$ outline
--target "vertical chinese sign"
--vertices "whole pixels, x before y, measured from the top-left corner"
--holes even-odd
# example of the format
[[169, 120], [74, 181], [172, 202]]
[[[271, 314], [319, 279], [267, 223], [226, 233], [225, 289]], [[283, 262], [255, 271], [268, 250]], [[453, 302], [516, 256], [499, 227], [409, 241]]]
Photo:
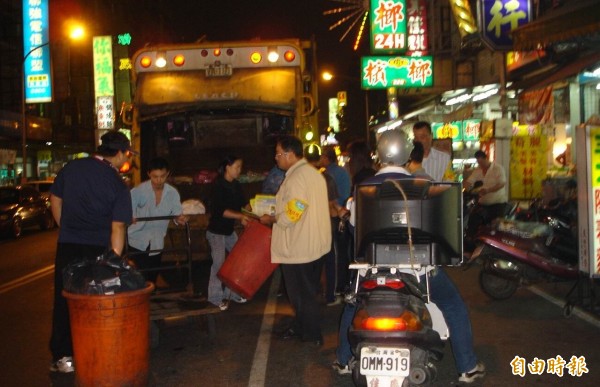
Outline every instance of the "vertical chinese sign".
[[512, 50], [512, 39], [510, 35], [511, 31], [529, 22], [531, 17], [531, 7], [530, 0], [479, 0], [478, 4], [479, 8], [479, 24], [483, 41], [491, 50]]
[[515, 136], [511, 138], [510, 182], [510, 197], [514, 199], [530, 199], [541, 196], [542, 192], [542, 182], [546, 176], [547, 164], [546, 160], [547, 148], [547, 140], [546, 136], [536, 135], [528, 136]]
[[[593, 233], [591, 239], [591, 250], [589, 254], [589, 259], [591, 260], [590, 273], [595, 276], [600, 275], [600, 127], [593, 127], [589, 129], [590, 153], [590, 165], [587, 167], [590, 169], [591, 181], [588, 182], [592, 191], [593, 197], [589, 199], [592, 210], [592, 221]], [[580, 266], [584, 272], [588, 269], [584, 266]], [[581, 257], [580, 262], [581, 265]]]
[[407, 12], [407, 31], [408, 35], [407, 42], [407, 50], [406, 55], [411, 56], [423, 56], [428, 54], [428, 40], [427, 17], [425, 0], [406, 0]]
[[114, 104], [114, 90], [113, 67], [112, 36], [97, 36], [93, 38], [93, 55], [94, 77], [95, 94], [97, 121], [97, 129], [113, 129], [115, 113]]
[[371, 0], [370, 5], [371, 45], [371, 52], [380, 54], [385, 53], [404, 53], [407, 48], [407, 25], [406, 0]]
[[392, 57], [385, 56], [381, 57], [361, 57], [361, 85], [362, 89], [385, 89], [390, 87], [407, 88], [432, 87], [433, 83], [433, 61], [432, 57], [402, 57], [404, 56]]
[[23, 51], [24, 55], [23, 68], [25, 103], [38, 103], [51, 102], [52, 98], [52, 89], [51, 68], [49, 40], [49, 23], [48, 0], [23, 0]]

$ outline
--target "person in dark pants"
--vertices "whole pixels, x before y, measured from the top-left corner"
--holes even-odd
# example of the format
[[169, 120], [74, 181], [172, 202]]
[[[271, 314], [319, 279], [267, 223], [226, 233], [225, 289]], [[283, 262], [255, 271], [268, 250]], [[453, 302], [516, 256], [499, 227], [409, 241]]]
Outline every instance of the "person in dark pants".
[[322, 258], [331, 248], [331, 235], [327, 191], [325, 179], [304, 157], [302, 143], [297, 137], [287, 136], [279, 139], [276, 146], [275, 158], [279, 167], [286, 171], [286, 176], [276, 196], [275, 215], [264, 215], [260, 218], [261, 224], [272, 225], [271, 254], [271, 262], [281, 264], [283, 274], [289, 299], [295, 311], [295, 319], [291, 326], [281, 335], [281, 339], [299, 338], [304, 341], [311, 342], [317, 345], [323, 345], [323, 340], [320, 324], [321, 317], [318, 293], [320, 275], [322, 268]]
[[54, 289], [54, 304], [50, 348], [53, 358], [50, 370], [54, 372], [68, 373], [74, 372], [72, 340], [67, 301], [62, 295], [63, 285], [62, 270], [71, 262], [84, 258], [95, 258], [111, 248], [119, 256], [124, 248], [127, 224], [132, 222], [132, 208], [129, 190], [120, 175], [118, 170], [132, 155], [129, 141], [125, 135], [116, 131], [110, 131], [101, 137], [102, 142], [94, 156], [71, 161], [59, 172], [50, 190], [51, 209], [56, 222], [60, 226], [55, 264]]

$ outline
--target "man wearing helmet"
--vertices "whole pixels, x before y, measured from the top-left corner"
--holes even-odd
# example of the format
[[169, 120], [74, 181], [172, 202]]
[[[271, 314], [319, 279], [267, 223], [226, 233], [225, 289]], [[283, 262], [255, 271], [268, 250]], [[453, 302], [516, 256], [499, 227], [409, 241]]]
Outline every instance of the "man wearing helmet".
[[[459, 374], [459, 382], [470, 383], [485, 375], [485, 365], [478, 361], [473, 348], [472, 330], [467, 308], [455, 285], [441, 267], [430, 276], [430, 293], [431, 299], [441, 311], [448, 327], [457, 370]], [[377, 154], [383, 167], [371, 178], [366, 179], [362, 184], [380, 184], [387, 179], [403, 179], [412, 176], [403, 166], [408, 161], [411, 149], [411, 145], [405, 132], [398, 130], [390, 130], [382, 133], [377, 144]], [[349, 364], [352, 357], [351, 349], [348, 337], [348, 330], [352, 322], [356, 308], [350, 304], [346, 304], [340, 321], [339, 344], [336, 350], [336, 360], [332, 366], [339, 374], [348, 374], [352, 372]]]

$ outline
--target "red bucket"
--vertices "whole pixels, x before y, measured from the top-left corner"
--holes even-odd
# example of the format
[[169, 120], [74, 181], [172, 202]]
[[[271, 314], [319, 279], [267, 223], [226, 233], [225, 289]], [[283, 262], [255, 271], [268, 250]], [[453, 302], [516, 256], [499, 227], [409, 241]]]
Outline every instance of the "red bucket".
[[270, 247], [271, 243], [271, 228], [268, 227], [256, 221], [253, 221], [248, 223], [231, 252], [230, 252], [221, 268], [217, 274], [220, 280], [229, 288], [245, 298], [251, 299], [272, 273], [278, 265], [271, 263]]

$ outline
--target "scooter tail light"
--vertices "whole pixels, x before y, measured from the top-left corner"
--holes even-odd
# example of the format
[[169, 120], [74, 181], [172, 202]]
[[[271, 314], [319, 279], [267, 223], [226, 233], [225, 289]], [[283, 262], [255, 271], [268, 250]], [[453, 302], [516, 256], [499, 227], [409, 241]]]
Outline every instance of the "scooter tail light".
[[381, 286], [386, 287], [392, 289], [400, 289], [404, 287], [405, 286], [403, 282], [399, 279], [386, 279], [385, 284], [383, 285], [378, 284], [377, 280], [375, 279], [370, 279], [362, 282], [361, 285], [362, 288], [367, 290], [371, 290]]
[[413, 312], [406, 310], [399, 316], [395, 317], [387, 316], [369, 316], [367, 310], [363, 309], [357, 312], [353, 321], [353, 327], [358, 330], [387, 331], [420, 331], [422, 328], [422, 321]]

